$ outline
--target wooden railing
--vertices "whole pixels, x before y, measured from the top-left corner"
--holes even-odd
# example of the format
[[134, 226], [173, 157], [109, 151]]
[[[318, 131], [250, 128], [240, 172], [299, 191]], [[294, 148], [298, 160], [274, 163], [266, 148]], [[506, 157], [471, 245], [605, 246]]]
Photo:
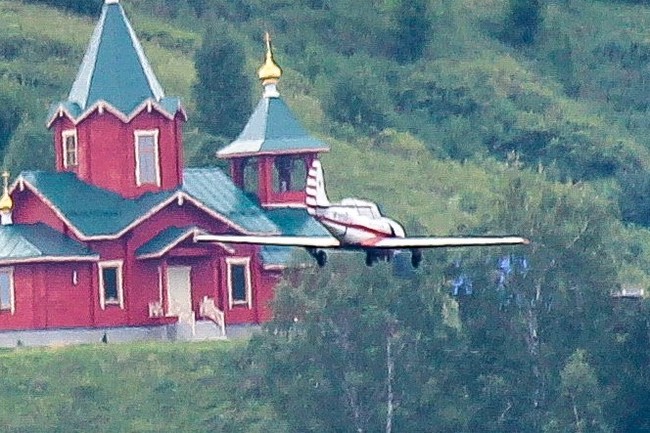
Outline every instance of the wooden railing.
[[219, 310], [215, 303], [215, 299], [204, 296], [200, 304], [199, 315], [201, 317], [206, 318], [214, 322], [221, 330], [223, 336], [225, 336], [225, 317], [223, 312]]
[[152, 318], [157, 318], [164, 317], [164, 310], [161, 302], [159, 301], [152, 301], [154, 302], [149, 302], [149, 317]]

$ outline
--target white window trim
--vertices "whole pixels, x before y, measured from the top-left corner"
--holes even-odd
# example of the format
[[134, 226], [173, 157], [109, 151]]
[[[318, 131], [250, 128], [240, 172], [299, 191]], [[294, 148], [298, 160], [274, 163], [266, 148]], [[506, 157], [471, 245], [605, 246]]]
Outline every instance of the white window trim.
[[[252, 282], [250, 265], [251, 257], [226, 257], [227, 271], [227, 280], [229, 303], [229, 308], [233, 310], [233, 307], [245, 305], [250, 309], [252, 308]], [[232, 265], [245, 265], [246, 296], [246, 300], [242, 301], [233, 299], [232, 277], [231, 273]]]
[[[105, 310], [107, 305], [118, 305], [122, 310], [124, 307], [123, 284], [123, 260], [114, 260], [112, 261], [106, 261], [98, 263], [100, 306], [102, 310]], [[105, 299], [105, 293], [103, 277], [103, 268], [115, 267], [118, 269], [117, 274], [117, 292], [118, 300], [109, 302]]]
[[[62, 154], [63, 164], [64, 168], [75, 167], [79, 165], [79, 159], [77, 129], [70, 129], [62, 131]], [[74, 137], [75, 147], [75, 158], [76, 164], [69, 164], [67, 158], [66, 139], [69, 137]]]
[[136, 186], [151, 185], [150, 183], [142, 184], [140, 178], [139, 153], [138, 138], [144, 136], [149, 136], [153, 135], [154, 139], [155, 170], [156, 186], [161, 186], [159, 147], [159, 130], [138, 130], [134, 131], [135, 164]]
[[163, 268], [162, 266], [158, 266], [158, 281], [159, 301], [161, 306], [162, 306], [164, 301], [163, 294], [164, 287], [163, 280]]
[[14, 269], [10, 267], [6, 267], [4, 268], [0, 268], [0, 272], [5, 272], [9, 274], [10, 288], [9, 294], [10, 296], [10, 308], [5, 310], [0, 309], [0, 313], [3, 311], [10, 311], [13, 316], [15, 313], [15, 290], [14, 273]]

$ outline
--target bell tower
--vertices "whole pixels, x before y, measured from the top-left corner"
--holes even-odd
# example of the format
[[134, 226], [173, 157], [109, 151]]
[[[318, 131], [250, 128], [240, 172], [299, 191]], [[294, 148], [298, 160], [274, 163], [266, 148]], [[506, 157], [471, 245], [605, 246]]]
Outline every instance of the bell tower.
[[178, 98], [166, 97], [145, 55], [142, 47], [118, 0], [105, 0], [99, 21], [95, 28], [76, 78], [66, 100], [53, 106], [50, 111], [48, 126], [53, 131], [57, 171], [73, 172], [82, 180], [99, 187], [113, 191], [127, 198], [135, 198], [144, 193], [173, 189], [182, 183], [183, 158], [182, 153], [182, 126], [186, 119], [186, 114]]
[[283, 72], [274, 59], [270, 36], [267, 32], [265, 36], [266, 47], [265, 60], [257, 73], [263, 87], [262, 97], [239, 137], [230, 144], [216, 153], [218, 157], [231, 160], [231, 173], [234, 183], [246, 192], [256, 197], [263, 207], [303, 207], [305, 202], [305, 187], [308, 170], [313, 160], [317, 158], [319, 153], [329, 151], [329, 146], [308, 134], [281, 98], [276, 86]]

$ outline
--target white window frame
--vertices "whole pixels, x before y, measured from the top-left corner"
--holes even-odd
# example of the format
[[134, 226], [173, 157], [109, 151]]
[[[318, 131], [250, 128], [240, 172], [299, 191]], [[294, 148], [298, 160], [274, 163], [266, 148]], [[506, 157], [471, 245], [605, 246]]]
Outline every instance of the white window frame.
[[[123, 260], [114, 260], [110, 261], [99, 262], [98, 266], [99, 282], [99, 288], [100, 306], [102, 310], [105, 310], [107, 305], [115, 305], [122, 309], [124, 308], [123, 283]], [[117, 276], [116, 280], [117, 286], [117, 295], [118, 299], [114, 301], [105, 299], [105, 291], [103, 277], [103, 270], [106, 268], [117, 268]]]
[[[227, 273], [227, 282], [229, 302], [229, 308], [233, 309], [234, 307], [245, 306], [250, 309], [252, 308], [252, 281], [250, 264], [251, 260], [250, 257], [226, 257]], [[246, 300], [241, 300], [233, 300], [232, 273], [232, 265], [245, 265], [245, 267]]]
[[6, 309], [0, 309], [0, 315], [4, 311], [9, 311], [13, 316], [15, 313], [15, 291], [14, 270], [12, 267], [3, 267], [5, 268], [0, 268], [0, 272], [9, 274], [10, 288], [9, 292], [10, 300], [9, 298], [10, 308]]
[[[78, 138], [76, 129], [71, 129], [62, 131], [62, 154], [63, 164], [64, 168], [77, 167], [79, 164]], [[74, 137], [74, 149], [75, 163], [71, 165], [68, 160], [68, 154], [66, 144], [68, 137]]]
[[159, 132], [158, 128], [153, 130], [138, 130], [134, 131], [135, 164], [135, 170], [136, 186], [153, 185], [153, 183], [142, 183], [140, 179], [139, 147], [139, 137], [153, 136], [154, 144], [154, 152], [155, 162], [154, 166], [155, 170], [156, 186], [161, 186], [161, 174], [159, 148]]

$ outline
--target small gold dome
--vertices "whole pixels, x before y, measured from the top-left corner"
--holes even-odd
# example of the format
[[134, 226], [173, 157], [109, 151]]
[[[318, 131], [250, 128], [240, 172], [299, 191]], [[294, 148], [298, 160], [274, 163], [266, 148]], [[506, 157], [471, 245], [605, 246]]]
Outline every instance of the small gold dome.
[[0, 197], [0, 212], [10, 212], [13, 208], [13, 202], [9, 194], [8, 189], [8, 185], [9, 173], [5, 171], [2, 174], [4, 185], [4, 189], [2, 197]]
[[264, 85], [277, 83], [282, 74], [282, 69], [274, 62], [273, 55], [271, 45], [271, 40], [270, 36], [267, 31], [265, 34], [265, 39], [267, 48], [265, 62], [258, 70], [258, 76], [262, 83]]

